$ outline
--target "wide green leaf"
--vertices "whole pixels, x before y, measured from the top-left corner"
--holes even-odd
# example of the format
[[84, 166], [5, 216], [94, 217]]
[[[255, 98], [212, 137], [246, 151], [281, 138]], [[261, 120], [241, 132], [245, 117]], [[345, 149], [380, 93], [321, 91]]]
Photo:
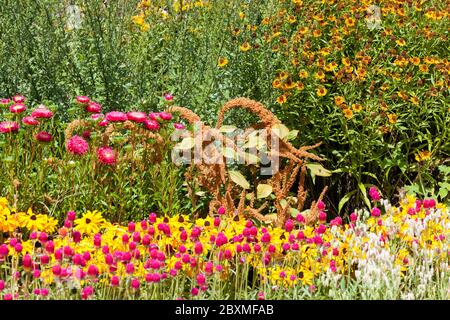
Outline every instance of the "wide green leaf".
[[257, 199], [260, 199], [268, 197], [272, 192], [272, 186], [267, 184], [259, 184], [257, 187]]
[[249, 189], [250, 188], [250, 184], [242, 174], [241, 172], [232, 170], [228, 172], [232, 181], [238, 185], [245, 189]]

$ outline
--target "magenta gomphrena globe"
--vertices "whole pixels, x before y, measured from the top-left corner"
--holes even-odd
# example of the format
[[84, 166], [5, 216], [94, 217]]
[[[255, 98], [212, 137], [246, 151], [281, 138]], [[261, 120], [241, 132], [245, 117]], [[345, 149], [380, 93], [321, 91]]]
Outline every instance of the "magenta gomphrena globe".
[[87, 152], [89, 148], [89, 144], [86, 140], [79, 136], [75, 135], [69, 139], [66, 145], [67, 151], [70, 153], [77, 155], [83, 155]]

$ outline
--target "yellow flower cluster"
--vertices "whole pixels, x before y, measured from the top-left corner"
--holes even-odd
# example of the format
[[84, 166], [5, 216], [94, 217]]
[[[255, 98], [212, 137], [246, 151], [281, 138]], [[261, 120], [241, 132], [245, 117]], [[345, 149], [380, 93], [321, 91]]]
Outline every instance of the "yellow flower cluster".
[[12, 210], [7, 206], [7, 202], [5, 198], [0, 198], [0, 232], [9, 233], [13, 232], [19, 228], [24, 228], [30, 231], [41, 231], [51, 233], [55, 231], [58, 224], [58, 221], [55, 219], [46, 215], [33, 213], [32, 209], [30, 209], [26, 212], [16, 212], [16, 210]]

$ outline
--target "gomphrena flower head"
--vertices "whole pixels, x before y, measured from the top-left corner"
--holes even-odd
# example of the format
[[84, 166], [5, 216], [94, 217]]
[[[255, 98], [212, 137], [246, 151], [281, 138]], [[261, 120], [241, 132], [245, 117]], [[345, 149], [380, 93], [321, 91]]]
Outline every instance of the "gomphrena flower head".
[[111, 165], [115, 164], [116, 161], [115, 154], [114, 150], [112, 148], [106, 146], [98, 148], [97, 153], [97, 157], [100, 163], [107, 165]]
[[317, 208], [320, 210], [325, 210], [326, 205], [325, 204], [323, 201], [319, 201], [317, 204]]
[[16, 122], [12, 121], [3, 121], [5, 122], [0, 122], [0, 133], [9, 133], [16, 132], [19, 130], [19, 126]]
[[81, 104], [88, 104], [90, 102], [90, 98], [86, 96], [77, 96], [76, 98], [76, 102], [80, 103]]
[[374, 207], [371, 212], [371, 215], [375, 217], [379, 217], [381, 214], [381, 212], [379, 208], [375, 207]]
[[379, 201], [381, 198], [380, 194], [377, 188], [373, 186], [369, 190], [369, 194], [373, 202], [374, 201]]
[[122, 112], [117, 111], [113, 111], [106, 114], [106, 120], [110, 121], [111, 122], [123, 122], [127, 120], [128, 119], [126, 114]]
[[94, 294], [94, 290], [92, 286], [87, 286], [82, 289], [81, 295], [83, 300], [85, 300], [87, 299]]
[[87, 112], [96, 114], [101, 112], [102, 108], [101, 105], [95, 102], [90, 102], [85, 108], [85, 109]]
[[39, 121], [35, 118], [32, 116], [27, 116], [22, 119], [22, 123], [26, 124], [24, 125], [34, 126], [39, 124]]
[[67, 219], [70, 221], [74, 221], [76, 218], [76, 212], [72, 211], [68, 211], [70, 212], [67, 212]]
[[9, 107], [11, 113], [19, 114], [27, 110], [26, 106], [22, 103], [16, 103], [12, 105], [11, 104], [10, 109]]
[[50, 118], [53, 116], [53, 112], [46, 108], [45, 106], [41, 105], [38, 108], [33, 111], [31, 115], [36, 118]]
[[36, 136], [36, 138], [38, 141], [47, 143], [51, 141], [52, 139], [52, 135], [49, 133], [45, 131], [40, 131]]
[[83, 155], [88, 151], [89, 147], [89, 146], [86, 140], [79, 136], [75, 135], [69, 139], [66, 145], [67, 150], [71, 153], [77, 155]]
[[140, 123], [144, 122], [147, 118], [147, 114], [143, 112], [133, 111], [127, 113], [127, 118], [128, 120]]

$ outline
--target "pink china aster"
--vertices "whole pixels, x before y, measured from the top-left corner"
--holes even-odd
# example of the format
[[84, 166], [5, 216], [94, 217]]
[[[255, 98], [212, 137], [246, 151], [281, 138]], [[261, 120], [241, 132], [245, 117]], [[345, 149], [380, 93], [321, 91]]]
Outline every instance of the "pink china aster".
[[144, 121], [144, 124], [148, 130], [155, 131], [157, 131], [159, 128], [159, 123], [155, 120], [148, 120], [148, 119]]
[[173, 95], [169, 93], [167, 93], [164, 95], [164, 99], [169, 102], [173, 100]]
[[33, 111], [31, 115], [36, 118], [50, 118], [53, 116], [53, 112], [46, 108], [45, 106], [41, 105], [38, 108]]
[[11, 113], [14, 113], [19, 114], [23, 112], [27, 109], [25, 105], [21, 103], [16, 103], [12, 105], [11, 104], [10, 109], [9, 107]]
[[100, 113], [102, 109], [101, 105], [95, 102], [91, 102], [86, 106], [85, 110], [90, 113], [96, 113], [94, 114]]
[[90, 98], [86, 96], [77, 96], [76, 99], [77, 102], [81, 104], [88, 104], [90, 102]]
[[91, 117], [92, 120], [98, 120], [104, 117], [104, 114], [100, 113], [94, 113], [96, 114], [92, 114]]
[[0, 122], [0, 133], [8, 133], [15, 132], [19, 130], [19, 126], [16, 122], [10, 121], [3, 121], [5, 122]]
[[75, 135], [69, 139], [66, 145], [67, 150], [71, 153], [77, 155], [84, 155], [88, 150], [89, 146], [87, 142], [82, 137]]
[[16, 95], [12, 98], [15, 103], [23, 103], [25, 101], [25, 97], [22, 95]]
[[44, 131], [40, 131], [36, 136], [36, 139], [41, 142], [50, 142], [52, 139], [52, 135], [49, 133]]
[[1, 100], [0, 98], [0, 104], [3, 105], [8, 105], [11, 101], [11, 100], [6, 98], [2, 98]]
[[171, 113], [161, 112], [160, 114], [159, 112], [159, 117], [163, 120], [164, 120], [168, 121], [172, 119], [172, 115]]
[[111, 122], [123, 122], [127, 120], [127, 116], [125, 113], [117, 111], [113, 111], [106, 114], [106, 120], [107, 120]]
[[97, 157], [100, 163], [107, 165], [111, 165], [115, 164], [116, 160], [115, 157], [115, 153], [113, 149], [109, 147], [105, 146], [103, 147], [98, 148], [97, 153]]
[[27, 116], [22, 119], [22, 123], [23, 123], [27, 125], [34, 126], [39, 124], [39, 121], [35, 118], [32, 116]]
[[180, 123], [174, 123], [174, 128], [180, 130], [181, 130], [185, 129], [185, 125], [184, 125]]
[[146, 113], [142, 112], [138, 112], [132, 111], [133, 112], [128, 112], [127, 115], [128, 120], [140, 123], [145, 121], [147, 117]]
[[98, 124], [100, 127], [104, 127], [108, 126], [109, 123], [108, 120], [104, 119], [103, 120], [98, 123]]
[[159, 117], [159, 113], [155, 112], [151, 112], [149, 115], [149, 118], [152, 120], [157, 120]]

